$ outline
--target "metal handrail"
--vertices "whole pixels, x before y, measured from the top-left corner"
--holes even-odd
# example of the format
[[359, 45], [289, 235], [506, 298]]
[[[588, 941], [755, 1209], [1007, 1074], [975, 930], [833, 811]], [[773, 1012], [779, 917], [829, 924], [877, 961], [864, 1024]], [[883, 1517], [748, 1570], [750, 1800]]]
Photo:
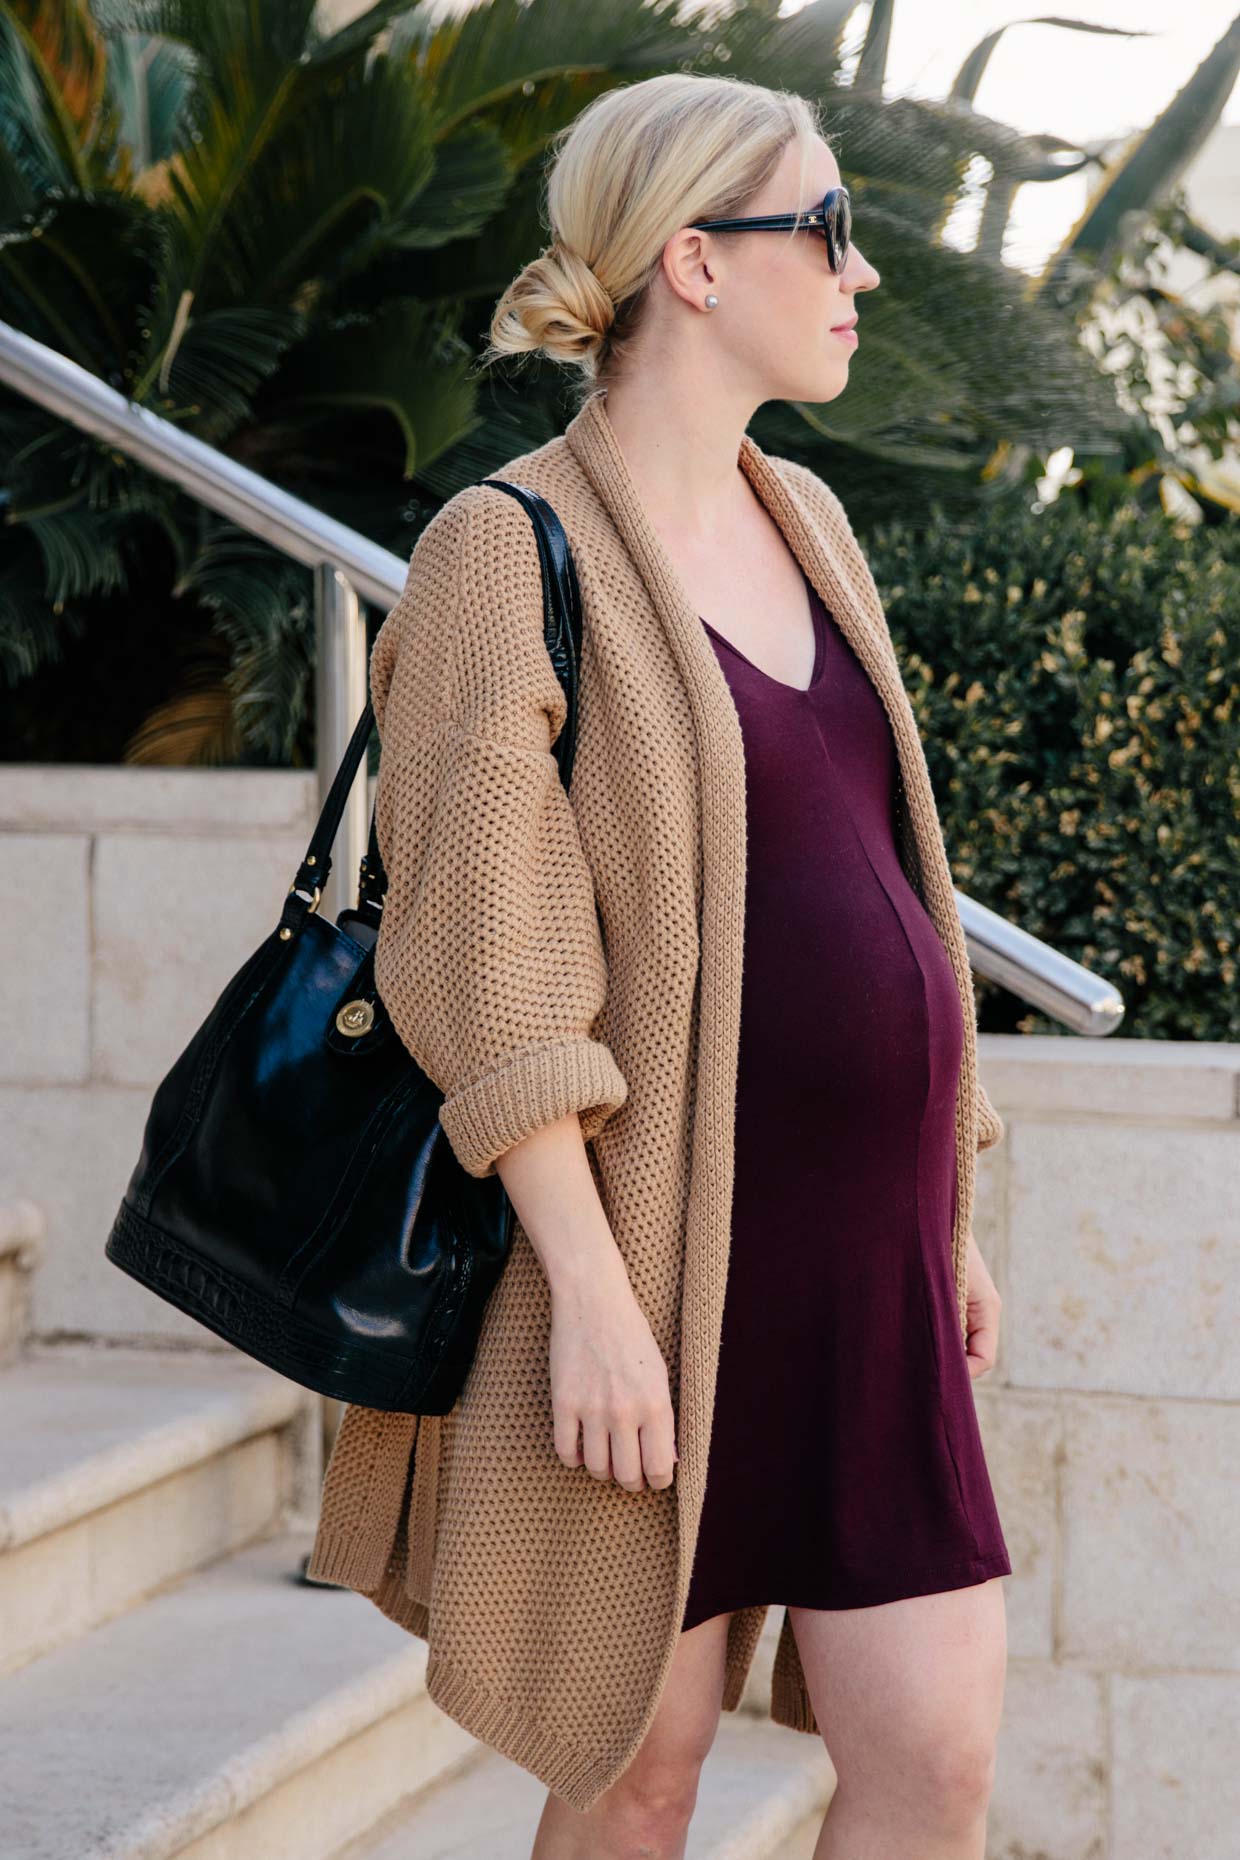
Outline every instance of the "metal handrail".
[[[0, 381], [81, 430], [93, 434], [243, 528], [315, 570], [318, 660], [316, 714], [319, 793], [324, 799], [367, 698], [366, 628], [357, 595], [389, 610], [403, 590], [406, 562], [159, 416], [138, 405], [59, 352], [0, 321]], [[972, 968], [1079, 1034], [1094, 1037], [1111, 1034], [1123, 1019], [1124, 1001], [1113, 985], [958, 890], [955, 894]], [[345, 885], [354, 883], [369, 832], [364, 764], [343, 817], [324, 909], [334, 916], [349, 901]]]

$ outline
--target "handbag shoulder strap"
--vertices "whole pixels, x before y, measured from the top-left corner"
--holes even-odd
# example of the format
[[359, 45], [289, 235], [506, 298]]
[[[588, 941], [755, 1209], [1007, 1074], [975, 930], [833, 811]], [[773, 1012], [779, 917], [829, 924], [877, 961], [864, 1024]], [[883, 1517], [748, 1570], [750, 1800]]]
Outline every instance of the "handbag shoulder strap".
[[[579, 584], [567, 535], [555, 510], [543, 496], [526, 485], [498, 478], [481, 480], [512, 495], [524, 506], [532, 521], [539, 554], [543, 595], [544, 640], [567, 701], [567, 716], [553, 748], [564, 787], [569, 787], [576, 750], [579, 673], [582, 644], [582, 611]], [[332, 866], [331, 852], [345, 807], [375, 724], [373, 706], [369, 700], [352, 734], [324, 802], [305, 855], [285, 901], [278, 927], [282, 935], [295, 933], [307, 916], [316, 910]], [[368, 846], [359, 871], [357, 908], [378, 924], [388, 883], [377, 841], [375, 811], [372, 806]]]

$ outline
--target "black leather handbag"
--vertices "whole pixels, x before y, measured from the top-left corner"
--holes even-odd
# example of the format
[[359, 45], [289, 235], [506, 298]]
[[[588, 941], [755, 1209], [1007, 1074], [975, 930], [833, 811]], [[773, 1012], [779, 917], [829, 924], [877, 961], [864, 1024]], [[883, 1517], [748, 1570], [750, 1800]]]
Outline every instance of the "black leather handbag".
[[[316, 913], [340, 819], [375, 723], [370, 703], [356, 726], [277, 924], [228, 983], [204, 1022], [153, 1094], [141, 1151], [104, 1250], [114, 1265], [245, 1353], [319, 1394], [389, 1412], [444, 1414], [455, 1404], [473, 1358], [486, 1304], [512, 1248], [513, 1210], [499, 1176], [473, 1177], [457, 1161], [437, 1116], [444, 1097], [402, 1044], [377, 992], [373, 963], [386, 885], [373, 814], [354, 907], [343, 908], [334, 924]], [[567, 789], [575, 751], [582, 618], [579, 588], [567, 537], [551, 505], [531, 488], [500, 479], [485, 479], [520, 500], [533, 521], [542, 568], [545, 643], [569, 704], [553, 749]]]

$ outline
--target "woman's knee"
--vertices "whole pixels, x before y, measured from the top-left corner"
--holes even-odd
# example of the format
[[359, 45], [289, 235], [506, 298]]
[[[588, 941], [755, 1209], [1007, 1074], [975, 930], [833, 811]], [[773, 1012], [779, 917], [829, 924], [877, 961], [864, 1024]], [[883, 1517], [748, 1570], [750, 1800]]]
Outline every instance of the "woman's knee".
[[613, 1787], [616, 1811], [629, 1823], [641, 1828], [674, 1830], [689, 1823], [697, 1798], [702, 1767], [711, 1747], [717, 1727], [717, 1714], [708, 1698], [687, 1696], [665, 1701], [665, 1710], [657, 1717], [637, 1755]]
[[635, 1759], [589, 1811], [578, 1815], [557, 1798], [549, 1795], [538, 1835], [541, 1841], [569, 1840], [569, 1847], [535, 1846], [534, 1855], [568, 1852], [589, 1860], [632, 1860], [639, 1855], [662, 1860], [681, 1855], [696, 1802], [703, 1755], [696, 1742], [687, 1745], [648, 1738]]
[[601, 1811], [596, 1852], [619, 1855], [680, 1855], [697, 1800], [702, 1758], [691, 1748], [643, 1752], [609, 1790], [599, 1806]]
[[941, 1733], [907, 1754], [897, 1767], [900, 1792], [917, 1824], [944, 1833], [970, 1831], [985, 1814], [993, 1788], [996, 1752], [994, 1739], [965, 1726]]
[[963, 1735], [946, 1739], [941, 1747], [928, 1753], [922, 1765], [924, 1799], [931, 1803], [947, 1823], [961, 1822], [966, 1827], [983, 1812], [995, 1785], [995, 1741], [986, 1737]]
[[696, 1802], [700, 1780], [701, 1761], [687, 1754], [678, 1759], [646, 1766], [622, 1778], [616, 1786], [618, 1812], [643, 1825], [665, 1825], [673, 1828], [688, 1824]]
[[617, 1786], [623, 1789], [629, 1799], [652, 1812], [691, 1812], [697, 1794], [702, 1766], [713, 1742], [717, 1719], [712, 1721], [708, 1712], [681, 1718], [673, 1724], [656, 1724]]

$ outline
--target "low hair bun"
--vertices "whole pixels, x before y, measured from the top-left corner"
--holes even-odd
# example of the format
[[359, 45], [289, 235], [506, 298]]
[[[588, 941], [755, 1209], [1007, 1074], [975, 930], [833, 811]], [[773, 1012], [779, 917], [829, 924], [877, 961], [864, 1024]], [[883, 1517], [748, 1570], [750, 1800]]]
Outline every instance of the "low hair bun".
[[498, 301], [492, 322], [491, 339], [495, 349], [514, 354], [540, 351], [557, 361], [587, 365], [602, 344], [614, 320], [617, 306], [581, 253], [556, 239], [521, 271]]

